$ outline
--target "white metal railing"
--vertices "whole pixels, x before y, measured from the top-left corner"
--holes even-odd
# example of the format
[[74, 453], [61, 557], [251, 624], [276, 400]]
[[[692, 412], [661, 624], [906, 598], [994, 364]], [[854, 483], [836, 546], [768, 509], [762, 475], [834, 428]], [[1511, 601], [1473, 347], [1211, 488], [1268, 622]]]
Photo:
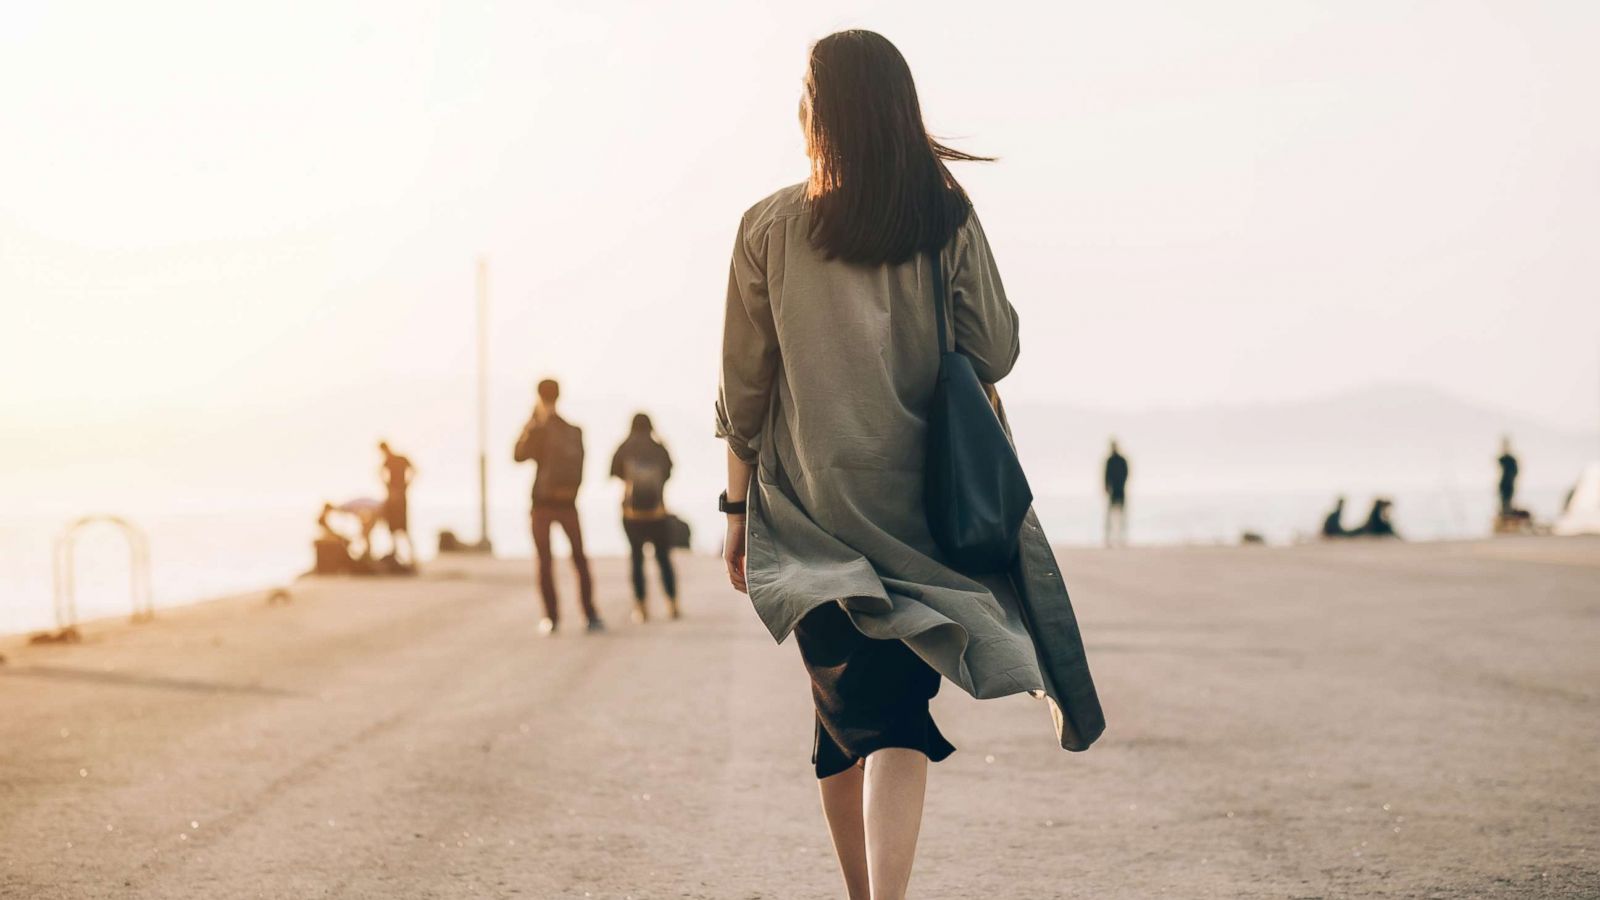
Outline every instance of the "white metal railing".
[[131, 522], [119, 516], [93, 515], [81, 518], [69, 524], [57, 539], [54, 548], [54, 612], [57, 626], [63, 632], [75, 628], [78, 622], [75, 588], [75, 549], [78, 536], [87, 527], [97, 524], [109, 524], [116, 527], [126, 540], [129, 550], [129, 580], [133, 623], [148, 621], [154, 616], [151, 586], [149, 544], [144, 532]]

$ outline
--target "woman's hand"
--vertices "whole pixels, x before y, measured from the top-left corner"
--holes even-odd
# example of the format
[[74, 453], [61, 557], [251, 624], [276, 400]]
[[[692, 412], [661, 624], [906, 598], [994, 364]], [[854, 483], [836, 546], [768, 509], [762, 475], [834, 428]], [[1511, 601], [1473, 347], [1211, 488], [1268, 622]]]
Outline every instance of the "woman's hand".
[[724, 544], [724, 558], [730, 582], [735, 589], [742, 593], [748, 593], [746, 578], [746, 517], [742, 515], [727, 515], [728, 529]]

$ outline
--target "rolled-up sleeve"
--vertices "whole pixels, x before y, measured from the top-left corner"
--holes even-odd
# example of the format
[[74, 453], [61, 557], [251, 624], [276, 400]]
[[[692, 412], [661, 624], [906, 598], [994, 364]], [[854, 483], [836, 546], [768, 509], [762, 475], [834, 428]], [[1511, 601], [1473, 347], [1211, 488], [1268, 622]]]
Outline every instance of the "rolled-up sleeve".
[[[747, 463], [755, 464], [771, 397], [772, 383], [779, 355], [765, 268], [764, 235], [750, 236], [748, 217], [742, 220], [732, 258], [726, 302], [719, 395], [716, 405], [717, 436], [726, 440], [733, 453]], [[763, 240], [762, 246], [751, 247], [752, 236]]]
[[1010, 372], [1020, 353], [1018, 315], [1008, 300], [984, 231], [974, 210], [958, 233], [953, 250], [952, 271], [952, 304], [956, 345], [972, 362], [977, 375], [986, 383], [997, 383]]

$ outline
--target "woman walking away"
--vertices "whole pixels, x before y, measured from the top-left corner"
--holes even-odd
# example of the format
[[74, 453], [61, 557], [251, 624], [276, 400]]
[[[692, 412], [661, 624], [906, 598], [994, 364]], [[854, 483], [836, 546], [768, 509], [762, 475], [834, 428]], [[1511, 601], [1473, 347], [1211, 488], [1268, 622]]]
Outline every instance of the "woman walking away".
[[812, 683], [817, 718], [813, 762], [826, 818], [850, 898], [888, 900], [905, 896], [918, 837], [929, 760], [940, 761], [955, 750], [928, 715], [942, 675], [979, 699], [1030, 691], [1048, 696], [1062, 747], [1084, 750], [1104, 727], [1061, 576], [1035, 517], [1028, 512], [1009, 570], [967, 575], [952, 568], [932, 536], [924, 504], [925, 443], [941, 353], [934, 277], [941, 270], [954, 345], [986, 384], [1006, 377], [1019, 353], [1018, 317], [1006, 297], [982, 227], [944, 161], [982, 159], [943, 146], [927, 136], [910, 70], [895, 47], [875, 32], [844, 31], [819, 40], [811, 49], [800, 113], [811, 169], [809, 181], [779, 191], [752, 207], [740, 223], [728, 287], [717, 429], [728, 445], [728, 488], [719, 505], [728, 513], [727, 571], [779, 642], [793, 630]]
[[668, 514], [664, 502], [664, 486], [671, 474], [672, 462], [667, 449], [655, 436], [650, 418], [644, 412], [634, 416], [630, 432], [613, 457], [611, 475], [624, 481], [623, 525], [630, 546], [632, 581], [635, 600], [634, 622], [642, 623], [647, 620], [644, 547], [652, 544], [667, 602], [669, 615], [673, 619], [680, 618], [674, 569], [672, 564]]

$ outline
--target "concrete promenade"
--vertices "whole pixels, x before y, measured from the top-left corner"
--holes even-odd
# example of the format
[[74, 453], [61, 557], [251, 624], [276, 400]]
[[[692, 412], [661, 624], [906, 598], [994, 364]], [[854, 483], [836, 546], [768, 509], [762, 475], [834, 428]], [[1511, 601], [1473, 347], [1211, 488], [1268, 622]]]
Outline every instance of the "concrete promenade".
[[[775, 647], [713, 558], [680, 558], [686, 619], [630, 625], [624, 562], [598, 560], [596, 585], [611, 632], [590, 638], [573, 629], [540, 641], [528, 562], [442, 560], [413, 580], [302, 579], [290, 605], [267, 606], [258, 595], [161, 612], [155, 623], [89, 625], [83, 645], [32, 647], [0, 638], [0, 898], [821, 898], [841, 895], [809, 768], [811, 721], [807, 683], [793, 646]], [[1085, 755], [1054, 750], [1047, 711], [1026, 697], [977, 703], [946, 684], [934, 713], [960, 752], [934, 769], [914, 895], [921, 898], [1600, 897], [1600, 539], [1510, 539], [1478, 543], [1062, 552], [1110, 725], [1104, 739]]]

